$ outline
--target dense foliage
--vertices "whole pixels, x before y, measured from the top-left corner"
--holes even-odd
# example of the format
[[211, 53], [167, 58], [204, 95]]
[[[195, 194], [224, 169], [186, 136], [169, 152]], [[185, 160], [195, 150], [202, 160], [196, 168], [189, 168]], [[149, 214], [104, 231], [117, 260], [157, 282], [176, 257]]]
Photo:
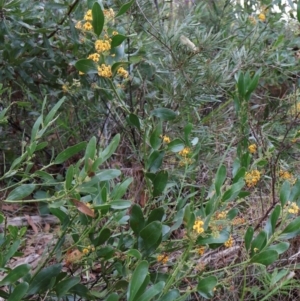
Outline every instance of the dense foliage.
[[50, 229], [53, 239], [45, 245], [36, 267], [26, 261], [14, 266], [14, 259], [25, 257], [27, 239], [35, 228], [17, 227], [8, 223], [8, 213], [2, 210], [0, 241], [0, 297], [9, 300], [126, 300], [130, 301], [167, 300], [292, 300], [299, 297], [298, 248], [300, 229], [300, 170], [298, 164], [300, 106], [298, 89], [300, 2], [275, 0], [249, 1], [244, 5], [232, 0], [212, 1], [205, 0], [185, 1], [94, 1], [62, 0], [39, 1], [1, 0], [0, 5], [1, 122], [0, 139], [1, 159], [0, 188], [1, 206], [18, 204], [20, 213], [34, 207], [43, 218], [56, 217], [60, 226]]

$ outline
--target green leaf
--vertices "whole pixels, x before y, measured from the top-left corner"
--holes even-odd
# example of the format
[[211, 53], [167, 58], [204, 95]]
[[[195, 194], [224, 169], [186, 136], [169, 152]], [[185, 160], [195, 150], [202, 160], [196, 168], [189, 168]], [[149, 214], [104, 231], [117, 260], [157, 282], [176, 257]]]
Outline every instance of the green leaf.
[[86, 286], [79, 283], [78, 283], [70, 289], [70, 294], [77, 295], [81, 297], [81, 298], [85, 298], [85, 299], [90, 301], [95, 299], [95, 297], [91, 294]]
[[273, 263], [277, 260], [279, 255], [278, 254], [275, 250], [265, 250], [260, 253], [255, 255], [252, 257], [250, 262], [253, 263], [258, 263], [267, 266]]
[[277, 205], [272, 212], [268, 220], [267, 221], [264, 229], [267, 234], [267, 237], [270, 238], [273, 234], [274, 233], [276, 224], [281, 212], [281, 208], [280, 205]]
[[140, 121], [137, 115], [136, 115], [132, 113], [127, 117], [127, 121], [129, 125], [134, 126], [139, 130], [141, 130]]
[[297, 19], [299, 23], [300, 21], [300, 1], [298, 0], [297, 3]]
[[139, 260], [142, 258], [142, 255], [138, 250], [134, 249], [130, 249], [124, 253], [126, 253], [126, 255], [134, 257]]
[[91, 74], [98, 73], [97, 67], [94, 61], [90, 59], [79, 59], [75, 64], [75, 66], [77, 70], [82, 72], [86, 74]]
[[161, 139], [160, 137], [162, 132], [161, 125], [157, 125], [159, 126], [156, 126], [151, 135], [149, 140], [150, 144], [153, 149], [158, 150], [161, 144]]
[[254, 234], [254, 230], [253, 227], [249, 226], [247, 230], [244, 237], [245, 245], [246, 250], [249, 251], [252, 239]]
[[84, 159], [85, 157], [85, 171], [87, 172], [89, 171], [91, 167], [90, 164], [90, 160], [94, 161], [93, 160], [95, 159], [96, 151], [96, 144], [97, 140], [95, 136], [93, 136], [88, 143], [86, 149]]
[[123, 200], [114, 200], [116, 201], [112, 201], [109, 203], [112, 209], [117, 210], [122, 210], [130, 208], [132, 204], [131, 201]]
[[118, 134], [114, 136], [110, 143], [103, 151], [99, 153], [99, 157], [102, 159], [99, 165], [104, 163], [107, 159], [111, 157], [117, 148], [119, 144], [120, 140], [120, 134]]
[[112, 293], [104, 300], [107, 301], [118, 301], [119, 299], [119, 298], [118, 294], [114, 293]]
[[110, 229], [106, 228], [102, 228], [100, 232], [98, 237], [95, 239], [94, 239], [90, 237], [92, 242], [93, 243], [95, 247], [97, 247], [103, 244], [110, 238], [111, 234], [111, 233]]
[[103, 12], [99, 3], [97, 2], [95, 2], [92, 8], [92, 18], [93, 16], [92, 24], [94, 32], [98, 37], [102, 32], [105, 20], [105, 18]]
[[200, 236], [197, 238], [196, 242], [198, 245], [213, 244], [222, 244], [226, 242], [229, 239], [230, 233], [228, 230], [224, 229], [219, 233], [220, 234], [216, 237], [217, 236], [213, 234], [210, 234], [204, 237]]
[[150, 114], [152, 116], [154, 116], [164, 121], [169, 121], [174, 120], [177, 116], [177, 114], [173, 111], [169, 109], [165, 108], [156, 108], [158, 109], [154, 109]]
[[14, 289], [13, 292], [12, 292], [7, 300], [8, 301], [21, 301], [27, 292], [29, 286], [27, 282], [21, 282], [23, 283], [19, 283]]
[[233, 184], [230, 189], [226, 191], [223, 195], [222, 200], [224, 202], [234, 200], [239, 194], [241, 190], [245, 185], [245, 183], [243, 179], [240, 179], [237, 183]]
[[130, 184], [132, 183], [133, 179], [132, 177], [127, 179], [121, 183], [117, 184], [114, 188], [110, 196], [111, 199], [114, 200], [121, 199], [123, 197], [127, 190]]
[[246, 170], [245, 167], [240, 167], [242, 168], [239, 168], [237, 172], [235, 174], [233, 179], [233, 183], [237, 183], [240, 179], [244, 179], [245, 174]]
[[70, 147], [58, 154], [53, 163], [56, 164], [60, 164], [64, 162], [70, 158], [84, 149], [85, 149], [86, 145], [86, 142], [82, 142], [80, 143]]
[[275, 250], [278, 254], [279, 255], [283, 254], [285, 252], [289, 249], [290, 243], [286, 242], [280, 242], [280, 243], [273, 245], [272, 245], [265, 249], [268, 250]]
[[168, 180], [168, 172], [166, 171], [160, 171], [155, 177], [153, 183], [153, 197], [156, 197], [160, 195], [164, 190], [167, 184]]
[[167, 293], [161, 298], [157, 301], [172, 301], [177, 300], [177, 299], [180, 295], [179, 291], [176, 289], [174, 289], [172, 290]]
[[289, 181], [285, 181], [282, 186], [280, 192], [280, 198], [281, 206], [284, 207], [284, 206], [289, 199], [290, 193], [291, 192], [290, 189], [290, 185]]
[[111, 48], [113, 48], [119, 46], [127, 37], [123, 35], [119, 34], [115, 35], [112, 38], [111, 44]]
[[156, 208], [150, 212], [149, 216], [147, 220], [146, 225], [147, 225], [154, 221], [159, 221], [161, 222], [164, 216], [165, 212], [163, 207], [158, 207], [160, 208]]
[[130, 301], [134, 301], [135, 299], [135, 297], [143, 284], [148, 274], [148, 262], [146, 261], [141, 261], [138, 265], [133, 273], [128, 287], [127, 296], [127, 300]]
[[[128, 65], [128, 62], [117, 62], [113, 64], [111, 68], [112, 74], [113, 72], [113, 76], [115, 76], [117, 72], [117, 71], [121, 66], [125, 66]], [[122, 46], [117, 48], [116, 48], [111, 51], [113, 52], [122, 52], [120, 51], [124, 48]], [[125, 55], [120, 56], [122, 57]], [[134, 115], [133, 113], [132, 115]]]
[[218, 282], [216, 277], [214, 276], [209, 276], [199, 281], [197, 286], [197, 290], [201, 296], [205, 298], [205, 299], [209, 299], [213, 297], [214, 293], [214, 289]]
[[163, 289], [165, 285], [165, 282], [161, 281], [152, 286], [137, 299], [137, 301], [149, 301], [155, 296], [162, 292]]
[[220, 191], [221, 187], [223, 184], [226, 178], [226, 167], [223, 165], [221, 165], [218, 169], [215, 180], [215, 187], [217, 195], [220, 195], [221, 192]]
[[131, 6], [134, 2], [134, 0], [130, 1], [122, 5], [119, 11], [116, 15], [115, 17], [118, 17], [122, 15], [128, 11]]
[[300, 194], [300, 179], [298, 178], [296, 182], [293, 186], [291, 192], [289, 196], [289, 201], [294, 202], [292, 201], [296, 201], [299, 198]]
[[32, 142], [38, 138], [37, 135], [37, 133], [43, 121], [43, 117], [42, 115], [38, 117], [34, 124], [32, 128], [31, 135], [31, 142]]
[[161, 222], [157, 221], [154, 221], [149, 224], [140, 231], [140, 236], [143, 240], [143, 245], [146, 250], [146, 251], [151, 252], [158, 247], [161, 241], [162, 237], [162, 226]]
[[21, 186], [17, 187], [13, 190], [11, 191], [7, 197], [7, 200], [21, 200], [31, 194], [34, 190], [36, 186], [35, 184], [22, 184]]
[[189, 136], [192, 130], [193, 126], [191, 123], [188, 123], [184, 128], [184, 132], [185, 144], [189, 145], [190, 141], [189, 143]]
[[238, 215], [239, 211], [237, 208], [233, 208], [227, 213], [227, 217], [225, 217], [229, 220], [232, 220]]
[[267, 242], [267, 233], [265, 231], [261, 231], [253, 240], [251, 246], [252, 255], [258, 252], [259, 252], [266, 246]]
[[151, 173], [155, 173], [160, 167], [162, 163], [162, 162], [165, 152], [156, 150], [154, 150], [151, 154], [148, 160], [147, 165], [147, 169], [150, 170]]
[[51, 110], [45, 118], [44, 123], [45, 126], [47, 126], [49, 122], [51, 122], [53, 118], [57, 112], [58, 110], [66, 99], [66, 97], [64, 97], [58, 101]]
[[13, 269], [14, 270], [9, 271], [8, 275], [3, 278], [1, 282], [0, 280], [0, 286], [15, 284], [16, 281], [28, 274], [31, 269], [31, 266], [27, 264], [22, 264]]
[[135, 203], [132, 207], [131, 211], [130, 220], [130, 226], [133, 231], [135, 235], [139, 235], [140, 231], [144, 228], [145, 222], [145, 221], [142, 210], [140, 206], [136, 204]]
[[289, 239], [294, 237], [300, 234], [300, 217], [298, 217], [289, 224], [287, 226], [282, 232], [279, 237], [279, 239]]
[[74, 169], [73, 165], [70, 165], [67, 170], [65, 180], [65, 189], [68, 190], [72, 187], [72, 183], [74, 174]]
[[176, 139], [172, 141], [167, 145], [169, 151], [171, 151], [175, 153], [179, 152], [180, 151], [185, 148], [185, 144], [182, 140], [178, 139]]
[[244, 76], [243, 72], [240, 71], [238, 75], [237, 85], [238, 87], [238, 92], [241, 97], [245, 97], [245, 89]]
[[80, 277], [72, 277], [65, 279], [61, 281], [57, 284], [56, 283], [55, 290], [58, 298], [60, 298], [64, 296], [68, 293], [70, 289], [80, 282]]
[[251, 83], [246, 83], [247, 85], [247, 91], [245, 97], [248, 101], [252, 93], [257, 87], [257, 86], [260, 78], [261, 70], [260, 68], [255, 74], [250, 82]]
[[33, 295], [37, 293], [42, 293], [46, 291], [51, 283], [52, 278], [54, 278], [60, 273], [62, 266], [61, 264], [56, 264], [43, 269], [39, 272], [39, 273], [33, 276], [29, 284], [28, 296], [29, 295]]
[[117, 169], [108, 169], [110, 170], [105, 170], [100, 172], [96, 174], [97, 179], [101, 182], [108, 181], [113, 179], [121, 175], [121, 171]]

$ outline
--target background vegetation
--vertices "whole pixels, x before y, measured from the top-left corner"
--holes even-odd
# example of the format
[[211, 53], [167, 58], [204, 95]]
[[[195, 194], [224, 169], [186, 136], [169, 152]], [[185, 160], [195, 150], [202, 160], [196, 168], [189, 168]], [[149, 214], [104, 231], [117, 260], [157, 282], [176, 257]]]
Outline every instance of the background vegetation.
[[[298, 87], [300, 2], [289, 0], [289, 6], [281, 0], [248, 1], [243, 7], [238, 1], [174, 1], [68, 1], [52, 0], [44, 2], [35, 1], [1, 0], [0, 5], [0, 73], [1, 81], [0, 142], [1, 156], [0, 191], [2, 211], [0, 241], [1, 297], [7, 300], [127, 300], [131, 301], [166, 300], [299, 300], [299, 286], [300, 178], [299, 156], [300, 134], [300, 107]], [[46, 223], [47, 218], [56, 217], [59, 225], [40, 232], [32, 222], [28, 228], [10, 224], [11, 217], [38, 213]], [[51, 240], [44, 243], [36, 265], [26, 261], [29, 241], [41, 239], [51, 233]], [[16, 205], [14, 213], [6, 209]]]

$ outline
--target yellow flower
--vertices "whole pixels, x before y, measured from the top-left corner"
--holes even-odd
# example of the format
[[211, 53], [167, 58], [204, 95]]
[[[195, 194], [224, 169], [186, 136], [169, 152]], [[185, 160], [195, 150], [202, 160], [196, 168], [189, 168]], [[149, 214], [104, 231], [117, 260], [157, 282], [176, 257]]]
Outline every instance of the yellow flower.
[[109, 51], [111, 49], [111, 45], [109, 40], [96, 40], [95, 44], [95, 48], [98, 53], [103, 53], [101, 52]]
[[245, 177], [245, 181], [248, 188], [253, 187], [257, 184], [260, 179], [261, 175], [259, 171], [258, 170], [254, 170], [250, 172], [246, 172]]
[[128, 73], [123, 67], [119, 67], [121, 68], [118, 68], [117, 73], [119, 75], [123, 77], [123, 78], [127, 78], [128, 77]]
[[92, 21], [93, 20], [92, 15], [92, 11], [90, 8], [86, 13], [84, 17], [84, 20], [87, 21]]
[[114, 9], [109, 8], [111, 9], [104, 9], [103, 12], [104, 15], [106, 20], [108, 21], [114, 18], [115, 14], [113, 10]]
[[244, 224], [245, 223], [245, 219], [240, 217], [238, 217], [234, 218], [231, 222], [231, 224], [235, 226], [236, 225]]
[[62, 87], [63, 92], [66, 93], [68, 92], [68, 85], [67, 84], [63, 84]]
[[198, 234], [202, 234], [204, 232], [204, 228], [203, 227], [204, 223], [201, 219], [197, 218], [193, 226], [193, 230]]
[[113, 36], [118, 35], [118, 32], [117, 31], [113, 31], [112, 34]]
[[98, 66], [98, 75], [104, 77], [108, 78], [112, 77], [112, 74], [111, 67], [112, 66], [103, 64], [100, 66]]
[[260, 250], [259, 249], [255, 247], [253, 250], [255, 254], [256, 253]]
[[201, 257], [205, 252], [205, 247], [201, 246], [203, 247], [198, 248], [197, 253], [198, 251], [198, 253]]
[[93, 28], [91, 23], [90, 22], [86, 22], [83, 26], [83, 29], [87, 31], [93, 30], [91, 29]]
[[232, 247], [234, 243], [232, 236], [230, 235], [229, 239], [224, 243], [225, 247], [228, 248]]
[[229, 211], [222, 211], [217, 213], [216, 214], [216, 218], [217, 220], [221, 220], [226, 219], [227, 215], [227, 212]]
[[75, 26], [76, 29], [81, 29], [82, 28], [82, 24], [81, 21], [78, 21]]
[[257, 145], [256, 144], [252, 144], [248, 146], [248, 149], [251, 154], [253, 154], [257, 152]]
[[265, 14], [264, 13], [260, 13], [258, 16], [259, 20], [263, 22], [265, 22], [266, 18]]
[[159, 262], [163, 262], [161, 263], [166, 264], [167, 263], [169, 259], [167, 255], [158, 255], [157, 257], [157, 261]]
[[299, 208], [295, 202], [292, 202], [289, 209], [288, 210], [289, 213], [294, 214], [298, 214], [299, 210]]
[[160, 137], [164, 140], [162, 141], [167, 144], [171, 142], [169, 141], [171, 141], [169, 137], [165, 135], [164, 135]]
[[94, 61], [94, 62], [98, 62], [100, 58], [100, 54], [96, 53], [92, 53], [94, 54], [90, 54], [88, 57], [88, 59], [90, 59]]
[[79, 71], [79, 75], [84, 75], [86, 73]]
[[294, 184], [296, 182], [296, 178], [294, 178], [292, 174], [287, 171], [281, 170], [279, 172], [279, 177], [284, 180], [288, 180], [290, 183]]
[[189, 147], [185, 147], [183, 150], [179, 151], [179, 153], [178, 154], [183, 157], [185, 157], [190, 154], [191, 151]]
[[82, 251], [83, 254], [86, 255], [89, 253], [89, 249], [88, 248], [84, 248]]

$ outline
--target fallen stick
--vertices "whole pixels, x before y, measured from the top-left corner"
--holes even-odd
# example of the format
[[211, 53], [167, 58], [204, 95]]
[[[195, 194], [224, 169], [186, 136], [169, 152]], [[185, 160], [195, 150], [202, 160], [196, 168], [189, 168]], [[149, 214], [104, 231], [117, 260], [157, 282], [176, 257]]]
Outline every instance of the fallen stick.
[[[0, 226], [0, 230], [3, 230], [5, 226], [5, 224], [19, 227], [24, 226], [29, 226], [29, 224], [27, 219], [24, 215], [24, 217], [12, 217], [14, 218], [7, 217], [6, 219], [6, 223], [1, 223]], [[44, 216], [30, 216], [31, 219], [34, 224], [59, 224], [59, 219], [56, 217], [51, 215], [48, 215]]]

